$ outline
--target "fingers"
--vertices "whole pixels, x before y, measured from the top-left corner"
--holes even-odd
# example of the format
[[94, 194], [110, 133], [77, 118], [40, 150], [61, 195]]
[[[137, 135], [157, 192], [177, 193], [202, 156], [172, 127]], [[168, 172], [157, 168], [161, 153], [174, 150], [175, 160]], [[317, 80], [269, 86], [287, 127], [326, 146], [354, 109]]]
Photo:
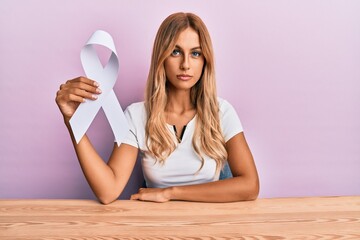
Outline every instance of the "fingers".
[[[86, 99], [96, 100], [98, 98], [97, 94], [94, 94], [85, 90], [83, 90], [79, 88], [72, 88], [67, 91], [69, 97], [73, 96], [74, 95], [78, 97], [80, 97]], [[71, 100], [70, 98], [69, 100]]]
[[95, 100], [98, 98], [98, 94], [101, 94], [102, 92], [97, 82], [87, 78], [83, 77], [79, 77], [71, 80], [68, 80], [65, 84], [61, 84], [60, 87], [59, 92], [58, 90], [56, 100], [58, 103], [64, 101], [84, 102], [85, 100], [86, 99]]
[[66, 98], [67, 101], [76, 102], [81, 103], [86, 101], [84, 97], [73, 94], [70, 94], [63, 97]]
[[140, 188], [138, 192], [138, 193], [131, 195], [130, 199], [133, 200], [149, 201], [154, 202], [166, 202], [170, 200], [170, 198], [166, 197], [165, 194], [165, 189], [155, 188]]
[[147, 188], [139, 188], [139, 189], [138, 193], [134, 194], [131, 195], [130, 200], [139, 200], [143, 201], [145, 200], [146, 202], [146, 198], [144, 194], [145, 194], [147, 190], [151, 190]]
[[132, 196], [131, 194], [130, 200], [140, 200], [140, 194], [133, 194]]
[[71, 80], [69, 80], [65, 83], [79, 82], [82, 83], [96, 87], [99, 87], [99, 85], [96, 81], [89, 79], [85, 77], [80, 76], [80, 77], [75, 78]]
[[60, 87], [56, 94], [55, 100], [63, 116], [70, 119], [76, 110], [80, 103], [84, 102], [88, 99], [90, 100], [94, 100], [98, 99], [98, 95], [101, 94], [101, 89], [100, 91], [99, 85], [96, 81], [83, 77], [79, 77], [71, 80], [66, 81], [66, 83], [60, 85]]
[[138, 193], [131, 195], [130, 200], [142, 200], [141, 197], [142, 194], [140, 193], [143, 193], [145, 189], [143, 188], [139, 188], [139, 189]]
[[67, 104], [69, 102], [75, 102], [80, 103], [85, 102], [86, 99], [95, 100], [98, 98], [97, 95], [89, 93], [86, 91], [79, 89], [70, 89], [68, 90], [59, 90], [57, 93], [56, 99], [55, 99], [58, 104], [61, 105]]
[[99, 85], [97, 82], [84, 77], [79, 77], [68, 81], [60, 86], [60, 90], [75, 89], [80, 89], [86, 91], [90, 93], [96, 94], [100, 94], [101, 92], [101, 88], [100, 90]]

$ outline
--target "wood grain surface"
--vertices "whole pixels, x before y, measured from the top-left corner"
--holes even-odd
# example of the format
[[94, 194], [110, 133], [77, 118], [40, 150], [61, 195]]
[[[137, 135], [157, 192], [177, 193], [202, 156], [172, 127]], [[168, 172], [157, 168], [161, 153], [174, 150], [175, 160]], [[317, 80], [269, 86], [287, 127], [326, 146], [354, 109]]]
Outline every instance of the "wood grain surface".
[[103, 205], [93, 200], [0, 200], [0, 239], [89, 239], [123, 239], [134, 240], [145, 239], [156, 240], [189, 239], [193, 240], [204, 239], [212, 240], [217, 239], [324, 239], [360, 239], [360, 196], [344, 197], [287, 198], [267, 199], [259, 199], [255, 201], [230, 203], [200, 203], [176, 201], [164, 203], [157, 203], [119, 200], [109, 205]]

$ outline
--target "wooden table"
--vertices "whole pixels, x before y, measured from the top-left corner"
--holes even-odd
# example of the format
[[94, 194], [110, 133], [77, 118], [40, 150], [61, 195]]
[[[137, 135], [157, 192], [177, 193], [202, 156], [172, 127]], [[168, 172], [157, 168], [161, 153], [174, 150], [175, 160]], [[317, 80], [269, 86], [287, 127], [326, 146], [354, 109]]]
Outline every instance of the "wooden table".
[[360, 196], [352, 197], [330, 197], [259, 199], [255, 201], [231, 203], [203, 203], [177, 202], [157, 203], [119, 200], [109, 205], [103, 205], [93, 200], [0, 200], [0, 239], [122, 239], [160, 239], [164, 240], [177, 239], [227, 239], [360, 239]]

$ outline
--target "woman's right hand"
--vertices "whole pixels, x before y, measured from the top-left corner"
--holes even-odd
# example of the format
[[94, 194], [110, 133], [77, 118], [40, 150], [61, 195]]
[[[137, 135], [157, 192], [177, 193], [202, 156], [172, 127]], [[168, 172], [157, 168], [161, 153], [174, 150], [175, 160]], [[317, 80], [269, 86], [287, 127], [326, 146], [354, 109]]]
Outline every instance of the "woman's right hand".
[[101, 93], [98, 82], [92, 80], [85, 77], [77, 77], [76, 79], [69, 80], [65, 83], [60, 85], [60, 89], [57, 92], [55, 100], [66, 122], [68, 122], [73, 115], [80, 103], [85, 102], [87, 99], [92, 100], [97, 100], [97, 95]]

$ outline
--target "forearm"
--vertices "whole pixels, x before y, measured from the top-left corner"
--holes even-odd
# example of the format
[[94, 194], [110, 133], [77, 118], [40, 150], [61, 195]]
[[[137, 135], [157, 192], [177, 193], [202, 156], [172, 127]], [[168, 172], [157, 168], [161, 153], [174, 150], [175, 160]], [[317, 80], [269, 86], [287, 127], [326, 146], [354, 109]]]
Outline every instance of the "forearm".
[[98, 154], [91, 143], [88, 137], [85, 134], [79, 143], [76, 143], [70, 125], [66, 124], [68, 128], [78, 160], [86, 179], [94, 193], [101, 202], [104, 202], [104, 199], [115, 199], [117, 196], [114, 195], [115, 191], [115, 176], [112, 170], [104, 161]]
[[212, 182], [201, 184], [192, 185], [184, 186], [180, 186], [172, 187], [167, 190], [170, 200], [183, 200], [188, 201], [211, 202], [231, 202], [238, 201], [253, 200], [257, 198], [259, 190], [259, 185], [258, 181], [249, 178], [241, 177], [234, 177], [234, 178]]

